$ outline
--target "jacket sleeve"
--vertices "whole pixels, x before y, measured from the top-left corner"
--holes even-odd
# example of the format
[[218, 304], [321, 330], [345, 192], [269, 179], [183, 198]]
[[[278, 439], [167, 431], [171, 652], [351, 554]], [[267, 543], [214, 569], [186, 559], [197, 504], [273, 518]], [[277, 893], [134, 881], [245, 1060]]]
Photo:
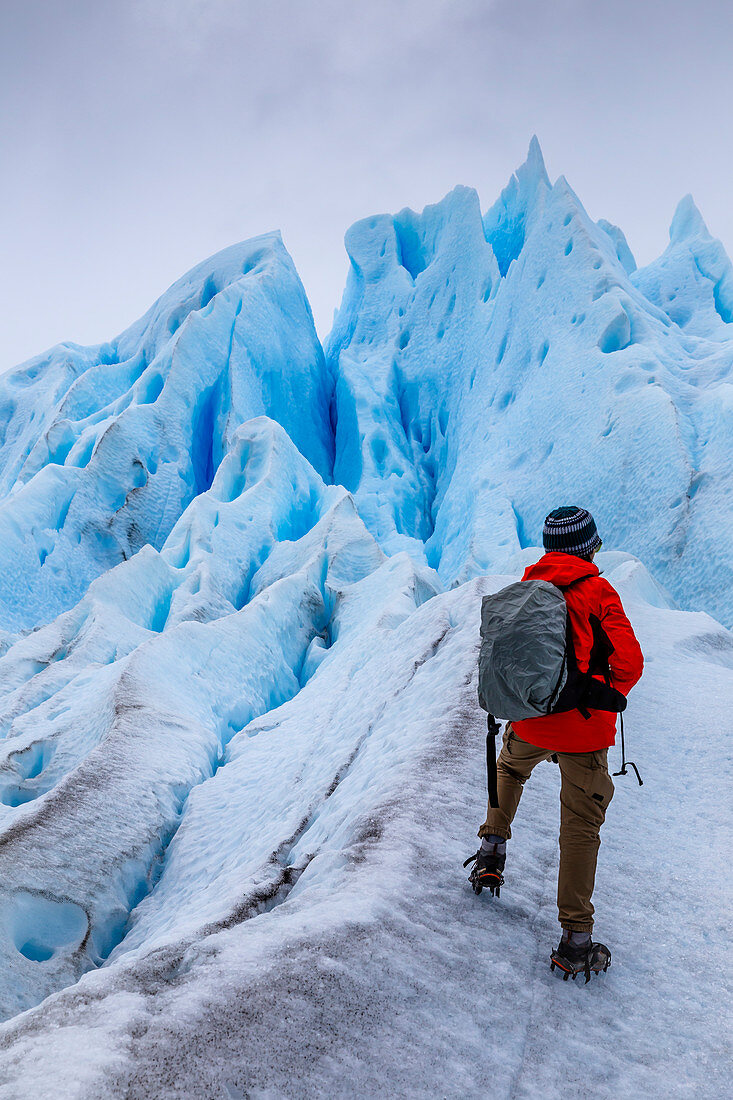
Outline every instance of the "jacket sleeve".
[[620, 598], [615, 590], [607, 581], [603, 580], [602, 584], [600, 616], [601, 624], [614, 650], [609, 659], [613, 686], [626, 696], [641, 677], [644, 665], [642, 652], [631, 625], [623, 609]]

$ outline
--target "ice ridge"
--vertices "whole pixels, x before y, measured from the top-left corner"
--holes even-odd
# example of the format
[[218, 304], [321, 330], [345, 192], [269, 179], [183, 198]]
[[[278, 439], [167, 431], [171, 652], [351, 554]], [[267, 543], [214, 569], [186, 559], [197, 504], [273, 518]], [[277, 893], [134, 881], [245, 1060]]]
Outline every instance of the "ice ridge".
[[421, 215], [399, 216], [421, 248], [422, 263], [407, 272], [397, 249], [384, 240], [393, 222], [384, 216], [357, 223], [345, 237], [352, 264], [343, 302], [324, 349], [336, 384], [336, 475], [353, 493], [366, 524], [388, 553], [398, 546], [430, 562], [448, 586], [489, 570], [505, 570], [524, 547], [537, 544], [550, 501], [584, 501], [597, 517], [607, 546], [628, 549], [642, 558], [683, 607], [703, 607], [733, 623], [733, 580], [726, 518], [732, 494], [730, 397], [733, 345], [727, 319], [732, 274], [729, 261], [688, 200], [683, 200], [673, 223], [670, 246], [658, 262], [638, 271], [622, 232], [605, 221], [594, 223], [562, 176], [551, 186], [534, 141], [527, 160], [481, 223], [477, 196], [463, 187]]

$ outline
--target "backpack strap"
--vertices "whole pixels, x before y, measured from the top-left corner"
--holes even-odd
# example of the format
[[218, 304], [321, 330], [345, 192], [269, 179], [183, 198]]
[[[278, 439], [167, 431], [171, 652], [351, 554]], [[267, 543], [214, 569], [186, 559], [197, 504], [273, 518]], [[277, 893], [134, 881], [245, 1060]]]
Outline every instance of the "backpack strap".
[[[568, 678], [577, 679], [579, 675], [577, 665], [571, 620], [568, 609], [566, 625], [566, 653]], [[584, 581], [593, 578], [593, 573], [575, 579], [564, 585], [554, 584], [564, 595], [568, 590]], [[585, 720], [590, 720], [591, 716], [590, 712], [582, 698], [578, 698], [573, 709], [577, 709]], [[557, 697], [553, 695], [553, 703]]]
[[497, 783], [497, 767], [495, 738], [500, 731], [500, 725], [490, 712], [487, 716], [486, 754], [487, 770], [487, 782], [489, 802], [490, 807], [495, 809], [499, 807]]
[[[604, 630], [598, 617], [594, 613], [589, 614], [589, 623], [593, 638], [587, 671], [581, 675], [578, 670], [571, 620], [568, 612], [566, 630], [567, 681], [557, 700], [560, 712], [576, 708], [585, 720], [590, 720], [592, 709], [619, 713], [626, 708], [626, 697], [613, 687], [611, 681], [611, 672], [608, 660], [614, 649]], [[595, 678], [596, 674], [604, 676], [604, 684]], [[568, 694], [564, 705], [559, 705], [567, 690]], [[564, 592], [569, 586], [557, 586]]]

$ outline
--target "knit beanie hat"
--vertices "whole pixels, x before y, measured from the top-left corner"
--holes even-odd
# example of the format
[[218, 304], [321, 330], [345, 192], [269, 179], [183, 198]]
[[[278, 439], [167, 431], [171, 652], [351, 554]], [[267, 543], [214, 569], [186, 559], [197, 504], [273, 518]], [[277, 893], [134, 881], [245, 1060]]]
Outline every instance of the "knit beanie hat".
[[562, 507], [551, 512], [546, 518], [543, 530], [543, 544], [546, 551], [553, 551], [566, 553], [581, 557], [587, 558], [602, 545], [593, 517], [587, 510], [576, 507]]

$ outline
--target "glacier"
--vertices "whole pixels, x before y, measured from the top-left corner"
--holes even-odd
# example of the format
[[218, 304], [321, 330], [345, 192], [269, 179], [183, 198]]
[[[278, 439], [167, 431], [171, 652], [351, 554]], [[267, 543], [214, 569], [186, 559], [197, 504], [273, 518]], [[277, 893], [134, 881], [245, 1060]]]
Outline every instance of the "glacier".
[[[665, 254], [639, 270], [620, 228], [590, 218], [563, 177], [551, 185], [535, 138], [526, 161], [485, 214], [475, 191], [461, 186], [426, 211], [368, 217], [347, 231], [348, 280], [332, 331], [321, 347], [303, 285], [276, 232], [224, 250], [182, 277], [123, 335], [95, 348], [64, 344], [0, 377], [0, 1030], [0, 1097], [142, 1097], [481, 1096], [558, 1096], [725, 1096], [727, 1039], [718, 1020], [731, 988], [720, 958], [728, 943], [730, 896], [720, 874], [730, 837], [728, 715], [733, 704], [733, 569], [730, 552], [733, 326], [733, 270], [689, 196], [678, 205]], [[462, 867], [485, 809], [484, 720], [475, 698], [479, 603], [538, 557], [542, 518], [556, 503], [579, 503], [594, 511], [604, 545], [597, 564], [618, 590], [641, 641], [648, 668], [627, 709], [627, 737], [646, 784], [619, 780], [608, 818], [595, 898], [600, 930], [615, 951], [608, 979], [581, 992], [556, 981], [545, 962], [556, 937], [556, 769], [540, 768], [523, 796], [501, 901], [474, 898]]]

